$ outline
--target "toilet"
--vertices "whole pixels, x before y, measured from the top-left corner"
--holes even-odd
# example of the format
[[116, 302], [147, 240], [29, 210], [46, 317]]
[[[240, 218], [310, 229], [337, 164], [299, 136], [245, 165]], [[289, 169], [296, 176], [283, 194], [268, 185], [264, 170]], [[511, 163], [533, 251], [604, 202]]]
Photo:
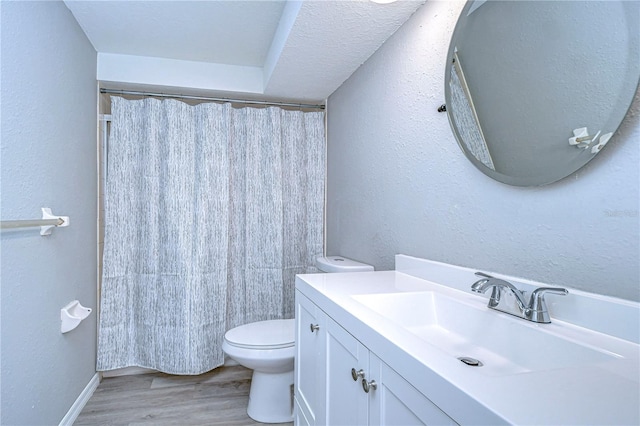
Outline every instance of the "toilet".
[[294, 357], [295, 353], [295, 319], [286, 319], [255, 322], [237, 327], [228, 331], [225, 335], [222, 348], [226, 355], [245, 367], [253, 370], [247, 413], [254, 420], [264, 423], [282, 423], [292, 421], [291, 400], [291, 386], [293, 382]]
[[[231, 329], [225, 334], [222, 348], [226, 355], [243, 366], [253, 370], [247, 413], [254, 420], [264, 423], [283, 423], [293, 421], [293, 394], [295, 342], [295, 319], [279, 319], [250, 323]], [[338, 256], [319, 257], [316, 262], [317, 268], [323, 272], [362, 272], [375, 270], [372, 266]]]
[[316, 266], [321, 272], [330, 273], [359, 272], [367, 272], [374, 271], [374, 267], [370, 265], [359, 262], [340, 256], [321, 256], [316, 259]]

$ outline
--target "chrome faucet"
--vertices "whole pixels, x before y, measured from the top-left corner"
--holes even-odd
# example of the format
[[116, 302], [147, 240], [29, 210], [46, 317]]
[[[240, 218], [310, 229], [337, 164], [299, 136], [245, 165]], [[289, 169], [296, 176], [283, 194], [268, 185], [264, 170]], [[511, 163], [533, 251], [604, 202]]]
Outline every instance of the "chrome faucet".
[[[525, 292], [519, 290], [512, 284], [507, 281], [479, 272], [474, 274], [482, 278], [471, 285], [471, 291], [478, 293], [484, 293], [491, 287], [492, 293], [487, 307], [519, 317], [527, 320], [539, 323], [551, 323], [550, 318], [544, 297], [545, 293], [550, 293], [562, 295], [567, 295], [568, 291], [563, 288], [540, 287], [534, 290], [531, 295], [528, 304], [525, 299]], [[515, 298], [515, 305], [508, 302], [504, 296], [504, 291], [510, 291]]]

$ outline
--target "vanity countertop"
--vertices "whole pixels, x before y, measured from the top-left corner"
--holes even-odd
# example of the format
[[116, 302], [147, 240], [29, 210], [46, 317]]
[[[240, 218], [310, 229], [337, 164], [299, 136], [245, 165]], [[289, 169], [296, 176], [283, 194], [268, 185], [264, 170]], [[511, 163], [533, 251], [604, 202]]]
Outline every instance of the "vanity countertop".
[[[474, 294], [426, 279], [408, 269], [401, 271], [298, 275], [295, 287], [347, 330], [460, 424], [532, 424], [543, 425], [608, 424], [640, 424], [640, 345], [632, 339], [620, 338], [557, 318], [552, 308], [559, 314], [563, 301], [549, 298], [552, 324], [537, 324], [492, 310], [488, 313], [516, 330], [528, 327], [594, 349], [608, 356], [593, 362], [564, 363], [561, 367], [539, 368], [501, 374], [499, 368], [468, 367], [446, 351], [417, 337], [404, 327], [358, 302], [358, 295], [379, 295], [391, 297], [399, 293], [431, 291], [462, 302], [474, 309], [486, 309], [487, 296]], [[628, 321], [638, 321], [638, 304], [604, 297], [602, 303], [620, 303]], [[566, 302], [568, 309], [580, 313], [580, 291]], [[420, 263], [416, 258], [403, 257], [395, 259], [397, 267], [408, 259], [413, 266]], [[462, 287], [468, 287], [473, 281], [473, 270], [462, 271], [455, 268], [470, 275]], [[618, 334], [635, 333], [633, 323], [631, 329]], [[603, 310], [617, 311], [615, 306]], [[526, 346], [514, 349], [526, 351]], [[425, 315], [430, 306], [424, 306]]]

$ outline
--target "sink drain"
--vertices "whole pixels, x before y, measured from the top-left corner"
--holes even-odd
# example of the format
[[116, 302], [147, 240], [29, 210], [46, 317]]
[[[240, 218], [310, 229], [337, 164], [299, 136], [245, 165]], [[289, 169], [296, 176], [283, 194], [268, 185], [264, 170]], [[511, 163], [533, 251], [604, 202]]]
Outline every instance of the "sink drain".
[[470, 366], [477, 367], [483, 366], [483, 363], [480, 361], [474, 358], [468, 357], [458, 357], [459, 360], [465, 364]]

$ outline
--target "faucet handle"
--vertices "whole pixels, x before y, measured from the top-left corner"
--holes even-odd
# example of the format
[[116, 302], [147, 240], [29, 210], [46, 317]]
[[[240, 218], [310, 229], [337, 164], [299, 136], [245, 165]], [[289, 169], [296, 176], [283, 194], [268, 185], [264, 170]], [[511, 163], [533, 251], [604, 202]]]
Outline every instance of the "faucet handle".
[[534, 290], [531, 295], [529, 306], [530, 315], [534, 318], [533, 321], [543, 323], [551, 323], [550, 318], [544, 297], [545, 293], [549, 293], [561, 295], [566, 295], [569, 293], [567, 289], [563, 288], [541, 287]]
[[569, 293], [567, 289], [563, 288], [545, 287], [539, 287], [533, 291], [531, 295], [531, 299], [532, 303], [534, 303], [539, 300], [544, 300], [544, 294], [549, 293], [561, 295], [566, 295]]
[[486, 274], [482, 272], [475, 272], [475, 275], [480, 277], [487, 278], [494, 278], [493, 276]]

